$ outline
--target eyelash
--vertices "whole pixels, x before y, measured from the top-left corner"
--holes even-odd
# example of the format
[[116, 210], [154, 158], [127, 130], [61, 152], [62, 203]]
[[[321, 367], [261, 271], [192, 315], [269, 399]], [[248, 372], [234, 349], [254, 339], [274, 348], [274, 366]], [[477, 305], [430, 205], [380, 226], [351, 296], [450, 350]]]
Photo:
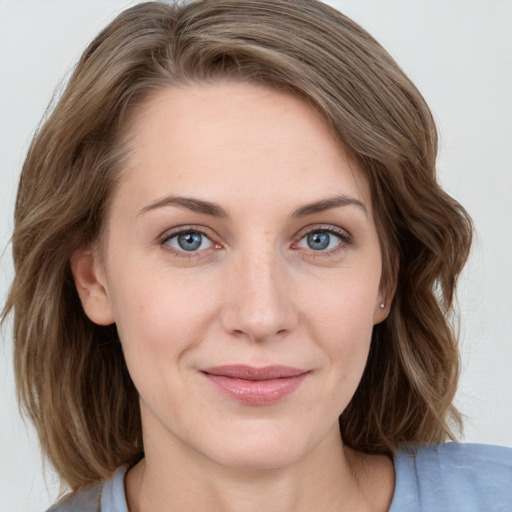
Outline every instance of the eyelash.
[[297, 241], [292, 244], [292, 247], [296, 247], [304, 238], [313, 233], [324, 233], [335, 236], [339, 241], [339, 245], [332, 249], [328, 250], [320, 250], [316, 251], [312, 249], [308, 250], [307, 251], [309, 258], [329, 258], [337, 256], [339, 252], [348, 248], [353, 242], [352, 236], [347, 231], [332, 225], [318, 225], [314, 226], [310, 226], [302, 230], [296, 235]]
[[200, 257], [205, 250], [199, 251], [192, 251], [178, 250], [171, 247], [168, 242], [177, 236], [189, 234], [199, 234], [205, 237], [211, 242], [215, 249], [221, 248], [220, 244], [215, 242], [211, 234], [207, 233], [205, 229], [199, 226], [191, 226], [176, 228], [169, 232], [164, 233], [160, 238], [159, 244], [161, 245], [163, 249], [170, 253], [175, 257], [189, 259]]
[[[301, 250], [297, 246], [304, 238], [313, 233], [324, 233], [335, 236], [339, 241], [339, 245], [332, 249], [326, 251], [310, 249], [308, 252], [308, 257], [318, 258], [319, 257], [327, 258], [335, 256], [338, 252], [345, 249], [350, 246], [353, 242], [351, 235], [346, 231], [331, 225], [321, 225], [317, 226], [308, 227], [300, 231], [295, 237], [298, 240], [292, 244], [292, 249]], [[163, 249], [177, 257], [189, 259], [201, 257], [203, 252], [211, 248], [196, 251], [176, 250], [167, 243], [177, 236], [189, 234], [198, 234], [207, 238], [212, 244], [214, 249], [220, 249], [221, 245], [215, 241], [213, 237], [203, 228], [199, 226], [186, 226], [164, 233], [159, 239], [159, 243]]]

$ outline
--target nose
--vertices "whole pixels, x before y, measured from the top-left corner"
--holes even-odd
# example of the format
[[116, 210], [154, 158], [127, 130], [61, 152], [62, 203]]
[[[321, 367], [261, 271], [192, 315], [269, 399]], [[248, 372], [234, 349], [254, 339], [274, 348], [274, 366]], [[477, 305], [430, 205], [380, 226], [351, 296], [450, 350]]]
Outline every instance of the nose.
[[224, 329], [231, 334], [254, 341], [268, 341], [281, 338], [294, 329], [297, 321], [297, 316], [291, 296], [291, 282], [285, 265], [272, 250], [258, 252], [250, 251], [234, 259], [227, 272], [228, 276], [225, 283], [226, 297], [222, 319]]

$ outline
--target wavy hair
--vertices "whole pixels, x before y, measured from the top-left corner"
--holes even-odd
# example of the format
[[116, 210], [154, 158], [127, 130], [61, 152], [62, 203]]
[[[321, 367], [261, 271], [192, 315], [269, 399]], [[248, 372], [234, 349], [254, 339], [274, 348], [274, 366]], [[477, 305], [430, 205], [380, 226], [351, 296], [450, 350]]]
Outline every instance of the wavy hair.
[[141, 3], [121, 13], [91, 43], [80, 58], [64, 92], [33, 139], [22, 169], [15, 211], [15, 228], [12, 240], [15, 276], [3, 313], [3, 320], [12, 312], [18, 399], [36, 426], [43, 451], [64, 481], [74, 490], [111, 475], [118, 466], [138, 460], [143, 452], [138, 396], [126, 367], [115, 326], [95, 326], [84, 314], [71, 274], [70, 255], [98, 238], [126, 153], [123, 134], [135, 109], [156, 90], [199, 81], [231, 80], [253, 82], [297, 94], [319, 111], [345, 150], [355, 158], [370, 185], [383, 258], [383, 285], [396, 290], [388, 319], [375, 327], [368, 362], [359, 387], [339, 421], [344, 443], [366, 453], [393, 453], [400, 442], [433, 443], [454, 437], [449, 426], [460, 426], [460, 416], [452, 404], [459, 374], [457, 342], [450, 323], [456, 281], [471, 248], [472, 222], [463, 208], [440, 188], [436, 180], [437, 133], [432, 116], [422, 96], [391, 57], [366, 31], [337, 11], [316, 0], [199, 0], [169, 4], [157, 2]]

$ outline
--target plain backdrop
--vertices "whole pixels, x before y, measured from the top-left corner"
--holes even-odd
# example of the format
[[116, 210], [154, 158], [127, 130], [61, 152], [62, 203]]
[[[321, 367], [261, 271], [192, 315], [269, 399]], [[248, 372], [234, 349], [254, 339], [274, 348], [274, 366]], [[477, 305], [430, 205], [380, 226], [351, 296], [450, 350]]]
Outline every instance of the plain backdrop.
[[[512, 0], [333, 0], [328, 2], [358, 22], [383, 44], [417, 85], [429, 103], [438, 122], [441, 140], [439, 174], [443, 186], [468, 209], [475, 222], [477, 237], [470, 262], [463, 276], [460, 288], [462, 380], [456, 402], [466, 417], [465, 441], [512, 445], [512, 313], [512, 280], [510, 266], [512, 251], [512, 180], [510, 156], [512, 145]], [[58, 82], [68, 76], [74, 62], [92, 36], [122, 9], [135, 3], [121, 0], [0, 0], [0, 246], [1, 250], [0, 299], [3, 304], [12, 275], [9, 239], [13, 225], [12, 214], [19, 171], [29, 142]], [[43, 471], [36, 438], [30, 426], [20, 418], [16, 405], [12, 371], [10, 330], [8, 325], [3, 329], [0, 347], [0, 512], [43, 512], [56, 497], [58, 490], [55, 476], [50, 469]]]

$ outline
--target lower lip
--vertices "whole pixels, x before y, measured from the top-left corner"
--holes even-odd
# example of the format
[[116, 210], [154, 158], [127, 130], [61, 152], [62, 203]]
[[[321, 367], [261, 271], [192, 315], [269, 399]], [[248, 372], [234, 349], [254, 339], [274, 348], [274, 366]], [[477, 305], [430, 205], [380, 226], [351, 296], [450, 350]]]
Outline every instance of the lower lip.
[[203, 373], [208, 379], [212, 383], [224, 394], [245, 404], [252, 405], [262, 405], [271, 404], [284, 398], [297, 390], [307, 375], [306, 373], [291, 377], [263, 380], [251, 380], [241, 379]]

